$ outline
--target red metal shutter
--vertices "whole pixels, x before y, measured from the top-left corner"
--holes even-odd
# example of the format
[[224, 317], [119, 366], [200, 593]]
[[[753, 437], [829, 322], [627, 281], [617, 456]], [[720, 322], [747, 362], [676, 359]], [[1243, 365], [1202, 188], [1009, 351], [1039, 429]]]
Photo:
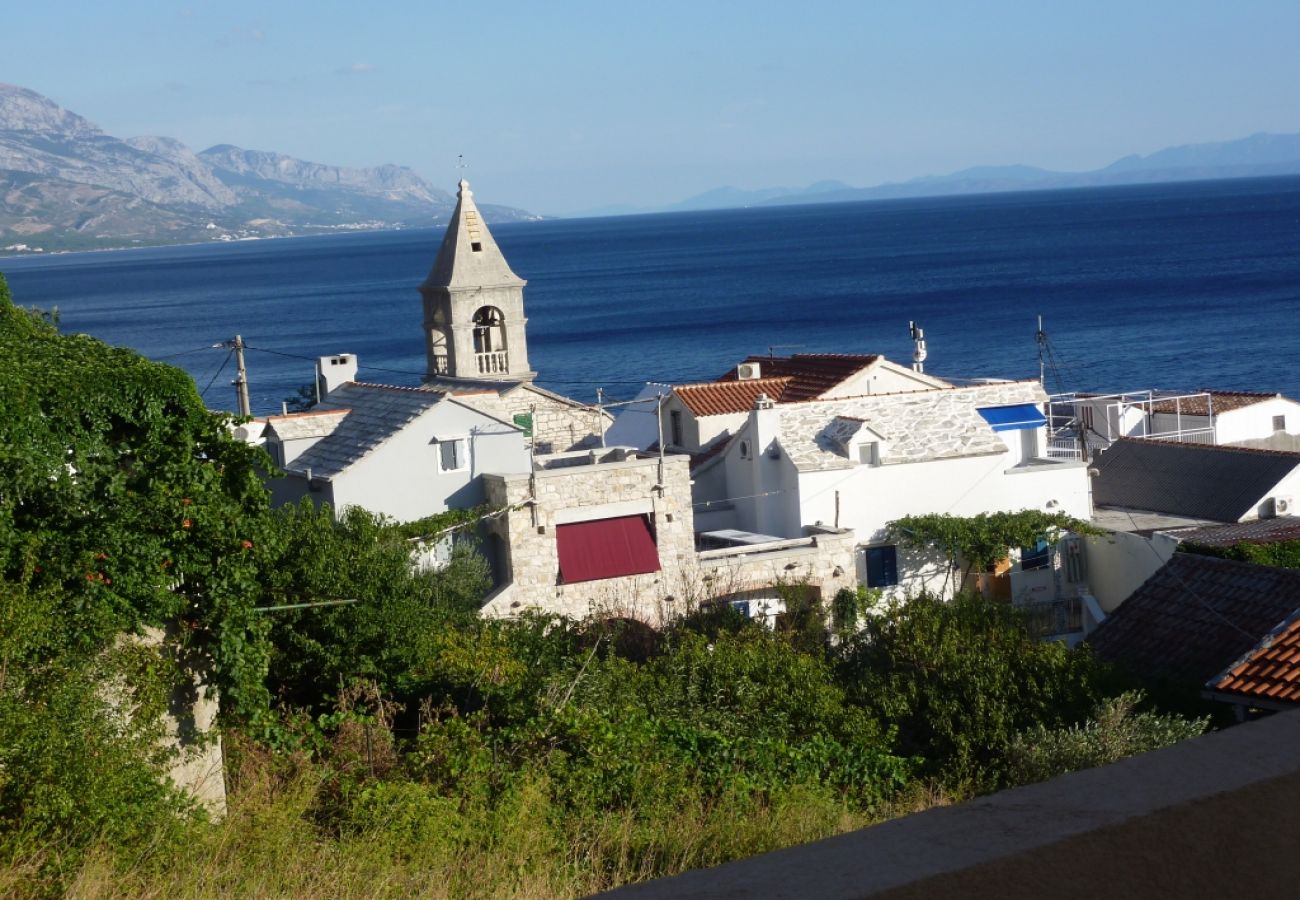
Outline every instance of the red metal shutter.
[[556, 535], [561, 582], [567, 584], [655, 572], [661, 569], [657, 549], [647, 515], [638, 515], [560, 525], [556, 529]]

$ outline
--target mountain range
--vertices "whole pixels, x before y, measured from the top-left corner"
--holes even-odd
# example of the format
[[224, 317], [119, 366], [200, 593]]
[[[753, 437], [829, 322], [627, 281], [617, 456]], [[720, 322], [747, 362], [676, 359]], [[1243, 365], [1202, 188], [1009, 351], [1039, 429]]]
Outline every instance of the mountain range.
[[589, 216], [838, 202], [1116, 185], [1300, 174], [1300, 134], [1258, 134], [1237, 140], [1170, 147], [1146, 156], [1128, 155], [1098, 170], [1082, 172], [1055, 171], [1024, 165], [972, 167], [946, 175], [924, 176], [901, 182], [859, 188], [837, 181], [823, 181], [801, 188], [779, 187], [747, 190], [730, 187], [717, 188], [659, 208], [608, 207], [588, 212]]
[[[446, 221], [456, 201], [449, 193], [436, 189], [408, 168], [392, 165], [361, 169], [312, 163], [277, 153], [220, 145], [196, 153], [174, 138], [155, 136], [120, 139], [38, 93], [15, 85], [0, 84], [0, 252], [130, 246], [190, 241], [229, 240], [355, 229], [434, 225]], [[495, 222], [536, 218], [523, 210], [491, 205], [480, 206]]]

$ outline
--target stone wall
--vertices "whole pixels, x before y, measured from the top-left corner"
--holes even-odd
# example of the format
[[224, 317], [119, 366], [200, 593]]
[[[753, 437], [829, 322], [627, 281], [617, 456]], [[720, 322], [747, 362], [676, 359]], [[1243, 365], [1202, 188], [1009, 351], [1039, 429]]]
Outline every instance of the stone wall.
[[512, 390], [501, 396], [483, 395], [466, 396], [462, 399], [503, 419], [514, 422], [517, 416], [532, 416], [532, 439], [537, 453], [544, 454], [599, 447], [602, 428], [608, 429], [613, 417], [594, 408], [577, 405], [528, 388]]
[[[809, 583], [828, 598], [841, 588], [856, 585], [853, 534], [829, 529], [814, 529], [809, 537], [781, 543], [767, 549], [745, 548], [696, 554], [688, 456], [668, 454], [663, 461], [663, 491], [657, 489], [660, 461], [617, 448], [591, 452], [604, 462], [592, 464], [588, 453], [538, 457], [539, 469], [531, 479], [526, 475], [484, 475], [488, 502], [494, 508], [511, 508], [488, 525], [489, 543], [497, 543], [508, 558], [503, 567], [508, 583], [491, 596], [483, 611], [489, 615], [510, 616], [532, 609], [581, 618], [592, 614], [633, 618], [657, 627], [714, 599], [783, 583]], [[655, 533], [662, 569], [655, 573], [571, 584], [560, 584], [555, 526], [574, 522], [647, 513]], [[537, 504], [526, 505], [535, 488]]]

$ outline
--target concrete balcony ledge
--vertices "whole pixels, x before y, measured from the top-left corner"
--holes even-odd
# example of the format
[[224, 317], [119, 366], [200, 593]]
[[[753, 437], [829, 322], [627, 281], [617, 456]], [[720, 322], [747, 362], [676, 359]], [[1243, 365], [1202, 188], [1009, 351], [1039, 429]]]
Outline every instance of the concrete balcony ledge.
[[610, 892], [609, 896], [632, 898], [814, 898], [838, 900], [962, 897], [976, 900], [1227, 897], [1246, 896], [1293, 896], [1300, 873], [1300, 855], [1294, 851], [1300, 824], [1300, 713], [1293, 710], [1110, 765], [999, 793], [956, 806], [935, 809], [829, 839]]

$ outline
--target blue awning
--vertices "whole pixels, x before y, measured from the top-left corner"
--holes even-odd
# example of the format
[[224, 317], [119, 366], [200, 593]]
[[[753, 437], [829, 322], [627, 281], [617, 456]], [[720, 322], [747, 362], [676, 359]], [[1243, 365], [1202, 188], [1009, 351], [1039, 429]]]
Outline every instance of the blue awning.
[[993, 428], [995, 432], [1014, 430], [1034, 429], [1047, 425], [1047, 419], [1041, 410], [1034, 404], [983, 408], [977, 411]]

